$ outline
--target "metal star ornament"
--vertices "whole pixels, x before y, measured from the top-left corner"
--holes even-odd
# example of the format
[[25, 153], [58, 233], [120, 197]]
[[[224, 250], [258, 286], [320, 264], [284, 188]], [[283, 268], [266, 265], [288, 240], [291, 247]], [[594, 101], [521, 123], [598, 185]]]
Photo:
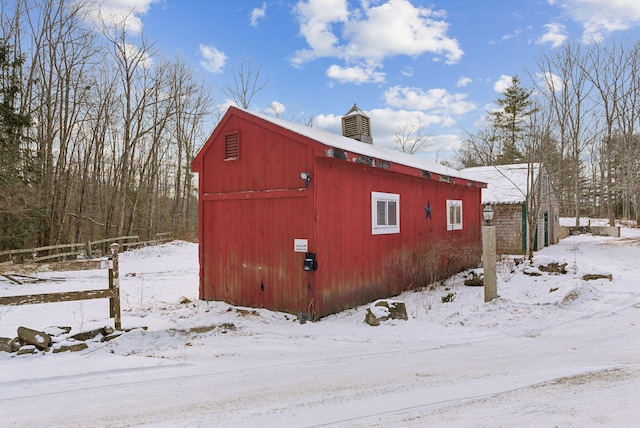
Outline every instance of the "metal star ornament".
[[431, 213], [432, 209], [430, 205], [430, 203], [429, 201], [425, 207], [424, 207], [426, 215], [426, 219], [432, 219]]

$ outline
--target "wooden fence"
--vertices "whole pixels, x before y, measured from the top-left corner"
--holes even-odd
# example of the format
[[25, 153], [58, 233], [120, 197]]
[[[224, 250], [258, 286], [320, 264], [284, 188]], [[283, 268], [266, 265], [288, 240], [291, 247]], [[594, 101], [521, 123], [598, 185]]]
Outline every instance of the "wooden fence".
[[15, 264], [30, 262], [59, 261], [81, 258], [90, 259], [108, 254], [108, 249], [112, 243], [118, 243], [123, 250], [134, 247], [138, 247], [151, 245], [155, 245], [173, 240], [172, 232], [157, 233], [155, 239], [146, 241], [140, 241], [138, 235], [117, 237], [82, 243], [77, 243], [47, 246], [28, 249], [0, 251], [0, 265]]
[[31, 304], [50, 303], [105, 298], [109, 298], [109, 306], [110, 318], [114, 318], [114, 326], [116, 330], [122, 330], [121, 321], [119, 274], [119, 264], [118, 260], [119, 244], [113, 242], [110, 247], [111, 251], [111, 257], [107, 260], [108, 274], [108, 288], [104, 289], [64, 292], [36, 294], [13, 296], [0, 297], [0, 306], [5, 305], [14, 305], [12, 306]]

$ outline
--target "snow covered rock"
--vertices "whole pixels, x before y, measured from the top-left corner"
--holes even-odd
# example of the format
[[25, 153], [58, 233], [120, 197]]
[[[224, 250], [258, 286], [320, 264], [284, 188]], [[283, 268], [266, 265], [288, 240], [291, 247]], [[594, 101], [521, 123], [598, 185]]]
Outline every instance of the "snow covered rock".
[[17, 355], [20, 355], [33, 354], [37, 353], [38, 349], [35, 345], [25, 345], [21, 347], [20, 347], [18, 351], [17, 350]]
[[0, 337], [0, 352], [12, 352], [11, 341], [13, 340], [10, 338]]
[[66, 342], [55, 344], [53, 347], [53, 353], [67, 352], [68, 351], [75, 352], [83, 350], [88, 348], [88, 346], [85, 342], [79, 341], [81, 342], [71, 341], [66, 341]]
[[71, 340], [72, 339], [79, 341], [85, 341], [93, 339], [99, 335], [106, 336], [112, 334], [115, 330], [109, 326], [106, 326], [101, 328], [88, 331], [81, 332], [71, 336]]
[[397, 319], [408, 320], [405, 302], [387, 299], [381, 299], [374, 302], [367, 310], [365, 318], [366, 323], [372, 326], [378, 326], [382, 322], [392, 319]]
[[18, 328], [17, 333], [21, 341], [27, 344], [36, 346], [39, 350], [43, 350], [48, 349], [51, 343], [51, 338], [48, 334], [41, 331], [30, 329], [22, 326]]

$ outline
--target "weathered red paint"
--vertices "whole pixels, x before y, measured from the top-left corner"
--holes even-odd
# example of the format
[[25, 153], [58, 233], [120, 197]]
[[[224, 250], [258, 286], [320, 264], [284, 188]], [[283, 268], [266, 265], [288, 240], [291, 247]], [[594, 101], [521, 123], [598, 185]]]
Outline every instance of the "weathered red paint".
[[[395, 295], [412, 286], [413, 273], [417, 248], [434, 248], [430, 257], [437, 257], [438, 273], [447, 274], [447, 262], [457, 247], [480, 244], [481, 184], [455, 177], [445, 182], [436, 173], [427, 178], [422, 170], [379, 159], [364, 159], [356, 153], [342, 152], [336, 157], [327, 156], [331, 147], [240, 109], [231, 107], [192, 163], [192, 169], [199, 174], [200, 299], [221, 300], [238, 305], [266, 308], [298, 314], [303, 313], [318, 317], [379, 298]], [[371, 191], [400, 194], [400, 234], [371, 235]], [[463, 199], [463, 231], [446, 231], [446, 199]], [[317, 254], [318, 270], [310, 273], [303, 270], [304, 253], [294, 252], [294, 239], [308, 239], [309, 251]], [[234, 132], [240, 133], [240, 155], [238, 160], [224, 161], [224, 136]], [[312, 181], [306, 187], [300, 177], [302, 171], [310, 173]], [[432, 207], [431, 218], [426, 218], [425, 207], [428, 203]]]

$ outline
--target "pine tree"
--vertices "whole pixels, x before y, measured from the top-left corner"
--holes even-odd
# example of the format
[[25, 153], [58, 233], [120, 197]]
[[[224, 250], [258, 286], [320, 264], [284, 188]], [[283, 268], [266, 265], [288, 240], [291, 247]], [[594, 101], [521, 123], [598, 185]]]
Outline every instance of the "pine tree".
[[497, 157], [496, 164], [510, 164], [522, 162], [524, 156], [518, 148], [518, 144], [522, 138], [522, 134], [525, 129], [524, 123], [529, 116], [535, 112], [533, 108], [531, 99], [532, 91], [522, 87], [520, 81], [517, 76], [513, 76], [511, 83], [503, 93], [502, 97], [496, 100], [496, 104], [501, 108], [492, 113], [493, 119], [493, 126], [500, 133], [502, 141], [502, 151]]
[[0, 39], [0, 250], [17, 248], [21, 247], [32, 238], [38, 211], [30, 196], [33, 192], [29, 174], [31, 170], [28, 153], [25, 147], [26, 139], [25, 135], [31, 121], [29, 117], [18, 112], [17, 106], [22, 88], [19, 73], [23, 60], [15, 55], [11, 47], [4, 39]]

